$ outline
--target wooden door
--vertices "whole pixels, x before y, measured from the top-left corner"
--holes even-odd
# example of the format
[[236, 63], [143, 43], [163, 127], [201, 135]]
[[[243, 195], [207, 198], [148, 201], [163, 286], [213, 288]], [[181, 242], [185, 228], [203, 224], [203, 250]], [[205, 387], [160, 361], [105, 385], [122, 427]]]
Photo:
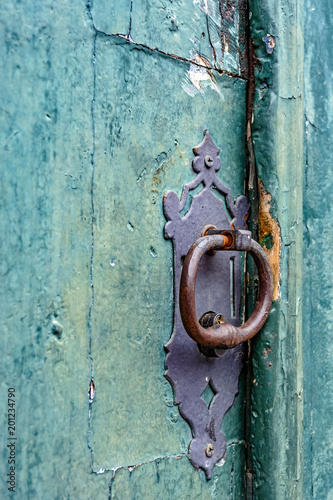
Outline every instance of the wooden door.
[[[320, 377], [321, 367], [313, 368], [314, 347], [302, 351], [302, 252], [304, 125], [308, 159], [314, 151], [313, 169], [325, 153], [318, 136], [316, 98], [322, 103], [312, 71], [304, 72], [304, 61], [313, 61], [314, 35], [322, 17], [314, 17], [311, 2], [233, 1], [109, 1], [79, 2], [41, 0], [7, 3], [1, 26], [3, 79], [1, 88], [2, 228], [3, 373], [1, 382], [3, 445], [1, 491], [6, 499], [14, 494], [8, 490], [8, 387], [15, 387], [15, 491], [18, 498], [118, 499], [303, 498], [303, 462], [308, 474], [304, 482], [304, 498], [330, 498], [329, 473], [324, 464], [328, 455], [320, 453], [322, 414], [331, 410], [326, 396], [319, 403], [318, 419], [312, 420], [314, 378]], [[250, 227], [270, 258], [274, 276], [274, 300], [268, 323], [251, 344], [236, 403], [223, 420], [223, 429], [228, 439], [226, 460], [215, 467], [211, 481], [193, 467], [186, 455], [192, 432], [174, 404], [171, 386], [165, 378], [165, 344], [171, 336], [173, 316], [172, 246], [164, 237], [163, 193], [169, 189], [181, 193], [181, 187], [195, 177], [190, 167], [193, 146], [199, 143], [206, 127], [221, 148], [219, 177], [237, 194], [246, 193], [251, 200]], [[309, 263], [316, 251], [307, 234], [305, 292], [319, 293], [320, 287], [311, 281], [315, 269]], [[306, 399], [304, 418], [306, 431], [320, 436], [303, 439], [302, 355], [312, 375], [304, 383]], [[307, 297], [305, 339], [315, 344], [321, 336], [309, 327], [313, 318]], [[313, 231], [310, 190], [305, 196], [306, 231]], [[304, 11], [313, 24], [304, 57]], [[248, 310], [255, 294], [256, 277], [250, 269]], [[332, 370], [325, 368], [325, 386], [329, 392]], [[304, 73], [307, 104], [304, 109]], [[329, 180], [324, 195], [329, 198]]]

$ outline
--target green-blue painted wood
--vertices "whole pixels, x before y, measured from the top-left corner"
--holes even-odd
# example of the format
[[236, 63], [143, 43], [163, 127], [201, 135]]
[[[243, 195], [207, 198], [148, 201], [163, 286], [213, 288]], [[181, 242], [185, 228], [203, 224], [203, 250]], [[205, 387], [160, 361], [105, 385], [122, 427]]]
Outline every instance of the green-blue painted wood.
[[[262, 184], [260, 204], [262, 210], [268, 202], [270, 216], [275, 222], [270, 241], [275, 245], [281, 243], [280, 270], [275, 274], [280, 284], [269, 318], [261, 333], [253, 340], [253, 374], [251, 440], [253, 463], [253, 499], [277, 499], [302, 498], [303, 420], [302, 403], [302, 202], [304, 109], [303, 98], [303, 24], [304, 6], [302, 0], [273, 2], [250, 0], [250, 28], [258, 61], [255, 68], [255, 78], [256, 82], [252, 132], [258, 177]], [[266, 215], [260, 222], [267, 222]], [[270, 39], [271, 46], [266, 47]]]
[[[226, 463], [215, 469], [212, 480], [207, 483], [203, 473], [195, 471], [185, 455], [191, 432], [173, 404], [171, 387], [163, 377], [165, 354], [163, 348], [172, 331], [172, 247], [163, 235], [162, 195], [169, 188], [181, 193], [182, 185], [194, 177], [190, 170], [191, 148], [201, 141], [203, 130], [208, 126], [215, 141], [222, 147], [220, 177], [237, 194], [243, 191], [245, 160], [245, 81], [221, 75], [179, 59], [137, 46], [105, 30], [126, 31], [130, 17], [130, 2], [116, 4], [112, 13], [109, 5], [45, 0], [34, 2], [8, 2], [1, 26], [2, 65], [1, 98], [1, 174], [2, 286], [1, 290], [3, 355], [1, 375], [1, 430], [6, 434], [6, 387], [15, 386], [17, 397], [17, 497], [30, 499], [61, 498], [79, 499], [104, 498], [192, 498], [242, 498], [244, 494], [244, 442], [242, 393], [225, 419], [224, 428], [229, 442]], [[189, 1], [175, 8], [185, 52], [192, 46], [191, 37], [207, 29], [206, 16], [197, 17], [195, 30], [181, 19], [193, 8], [194, 18], [199, 9]], [[159, 13], [151, 8], [149, 24], [137, 36], [147, 44], [160, 27]], [[158, 41], [160, 51], [176, 51], [178, 39], [169, 28]], [[0, 469], [1, 493], [6, 498], [7, 449], [3, 449]], [[88, 389], [92, 375], [95, 385], [95, 398], [89, 407]], [[133, 34], [141, 29], [132, 12]]]
[[[96, 470], [116, 465], [141, 463], [152, 459], [156, 453], [160, 456], [184, 453], [190, 438], [189, 428], [178, 416], [178, 409], [170, 406], [171, 390], [163, 376], [165, 356], [163, 348], [171, 333], [172, 317], [172, 246], [163, 237], [164, 219], [161, 202], [164, 191], [170, 189], [181, 192], [182, 184], [195, 177], [190, 168], [191, 146], [201, 140], [202, 130], [209, 126], [213, 137], [218, 137], [223, 148], [221, 173], [226, 183], [234, 186], [233, 192], [241, 192], [244, 173], [244, 106], [233, 107], [235, 92], [244, 103], [245, 83], [216, 75], [217, 89], [209, 87], [203, 95], [190, 96], [182, 89], [182, 82], [189, 69], [180, 62], [131, 47], [124, 41], [118, 43], [102, 38], [97, 40], [95, 60], [97, 78], [94, 110], [96, 138], [94, 192], [94, 207], [96, 222], [94, 237], [94, 308], [92, 314], [92, 351], [96, 397], [92, 411], [92, 445]], [[242, 426], [237, 419], [230, 421], [231, 428], [228, 433], [242, 439]], [[221, 130], [221, 115], [216, 112], [220, 103], [226, 123], [231, 121], [235, 127]]]
[[332, 360], [333, 356], [332, 327], [333, 312], [332, 243], [332, 225], [333, 211], [332, 198], [333, 176], [332, 160], [333, 152], [332, 140], [333, 128], [333, 92], [331, 84], [333, 66], [332, 61], [332, 37], [333, 11], [331, 1], [317, 3], [307, 0], [305, 6], [305, 147], [304, 204], [304, 263], [303, 324], [304, 390], [304, 499], [333, 499], [333, 476], [332, 472], [333, 456], [333, 371]]
[[[78, 4], [47, 1], [8, 2], [2, 24], [1, 138], [2, 324], [3, 358], [1, 376], [1, 408], [6, 408], [6, 387], [15, 386], [17, 397], [17, 495], [22, 498], [197, 498], [240, 498], [244, 496], [245, 451], [243, 421], [243, 390], [223, 423], [229, 442], [226, 463], [215, 469], [211, 483], [192, 467], [185, 455], [191, 432], [173, 405], [171, 388], [164, 378], [164, 346], [172, 330], [172, 248], [163, 236], [162, 194], [167, 188], [177, 191], [194, 176], [190, 171], [191, 147], [202, 139], [202, 130], [208, 126], [215, 141], [222, 146], [220, 178], [237, 194], [243, 190], [245, 155], [245, 81], [209, 69], [215, 61], [207, 37], [214, 15], [207, 19], [198, 3], [184, 2], [156, 5], [133, 2]], [[330, 187], [331, 128], [330, 47], [331, 8], [328, 2], [319, 7], [305, 0], [305, 26], [303, 1], [260, 2], [250, 1], [251, 34], [261, 66], [256, 68], [256, 94], [252, 132], [258, 175], [264, 189], [260, 203], [270, 202], [270, 216], [281, 232], [280, 287], [268, 323], [253, 344], [253, 374], [251, 439], [254, 498], [332, 498], [331, 472], [332, 371], [329, 339], [331, 312], [330, 234], [331, 222]], [[2, 450], [0, 487], [6, 499], [7, 449]], [[93, 374], [96, 392], [91, 406], [88, 401], [88, 387]], [[274, 35], [275, 47], [267, 52], [266, 35]], [[240, 67], [228, 60], [224, 68], [239, 74]], [[1, 411], [1, 428], [6, 435], [7, 412]], [[302, 354], [304, 359], [304, 394], [302, 388]], [[304, 207], [304, 249], [301, 242]], [[278, 230], [269, 243], [278, 244]], [[194, 67], [186, 60], [193, 57], [198, 65]], [[303, 393], [305, 403], [303, 444]], [[304, 204], [302, 199], [304, 158]]]

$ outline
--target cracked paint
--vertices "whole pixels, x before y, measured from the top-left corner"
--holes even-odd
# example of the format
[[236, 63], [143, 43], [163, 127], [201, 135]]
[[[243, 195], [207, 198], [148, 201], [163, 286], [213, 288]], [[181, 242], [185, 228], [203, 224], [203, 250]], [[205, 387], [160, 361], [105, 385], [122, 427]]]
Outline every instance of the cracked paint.
[[[2, 57], [4, 76], [0, 107], [10, 109], [3, 125], [6, 132], [12, 131], [12, 138], [2, 150], [5, 162], [12, 166], [3, 179], [7, 189], [3, 193], [4, 241], [10, 243], [10, 252], [5, 251], [4, 262], [8, 267], [8, 283], [4, 305], [5, 330], [15, 333], [4, 360], [4, 384], [14, 380], [19, 400], [17, 425], [20, 430], [20, 447], [17, 459], [19, 478], [17, 485], [17, 498], [84, 498], [87, 491], [94, 491], [92, 497], [101, 498], [100, 492], [106, 482], [102, 477], [98, 484], [90, 473], [90, 454], [87, 447], [88, 389], [92, 368], [89, 353], [88, 311], [91, 305], [90, 260], [92, 251], [91, 171], [92, 136], [91, 107], [93, 81], [91, 61], [94, 34], [87, 22], [84, 3], [71, 4], [61, 0], [55, 4], [46, 0], [37, 15], [33, 5], [28, 1], [24, 4], [10, 3], [2, 26], [8, 52]], [[24, 134], [14, 132], [22, 122], [24, 126]], [[0, 491], [6, 491], [5, 482]]]
[[[130, 466], [122, 466], [112, 469], [112, 475], [109, 485], [109, 500], [121, 497], [132, 498], [159, 498], [162, 492], [163, 498], [174, 498], [175, 494], [180, 498], [229, 498], [228, 493], [238, 498], [240, 494], [237, 484], [237, 461], [244, 450], [244, 442], [228, 444], [231, 449], [231, 458], [228, 459], [232, 474], [225, 477], [223, 484], [228, 484], [228, 488], [224, 488], [225, 495], [221, 496], [221, 486], [222, 476], [225, 472], [224, 464], [225, 459], [218, 463], [211, 483], [203, 480], [202, 471], [194, 471], [185, 453], [177, 455], [157, 457], [155, 459]], [[177, 464], [175, 469], [175, 460]]]
[[123, 0], [116, 6], [106, 0], [101, 0], [93, 6], [94, 27], [101, 33], [111, 36], [121, 36], [138, 45], [170, 55], [181, 60], [188, 59], [188, 55], [193, 49], [204, 57], [210, 60], [213, 68], [228, 72], [240, 76], [243, 71], [242, 66], [245, 52], [244, 41], [245, 35], [244, 8], [245, 0], [188, 0], [181, 3], [166, 2], [150, 3], [139, 0], [135, 2], [128, 0]]
[[224, 5], [225, 2], [219, 2], [212, 0], [194, 0], [194, 4], [205, 13], [207, 21], [207, 30], [212, 51], [212, 55], [216, 69], [226, 70], [241, 75], [239, 55], [239, 31], [240, 27], [239, 18], [239, 12], [235, 4], [230, 4]]
[[192, 97], [199, 93], [204, 94], [209, 87], [215, 91], [220, 94], [220, 90], [217, 84], [216, 78], [213, 73], [209, 68], [209, 61], [205, 60], [206, 59], [196, 53], [194, 56], [195, 60], [200, 63], [200, 67], [199, 65], [190, 64], [190, 68], [187, 72], [182, 84], [182, 87], [185, 92]]
[[[93, 37], [91, 63], [93, 82], [91, 101], [91, 115], [93, 144], [91, 152], [91, 241], [90, 274], [91, 301], [88, 322], [91, 377], [98, 388], [98, 398], [93, 399], [94, 391], [89, 391], [88, 436], [88, 447], [91, 457], [91, 473], [98, 476], [113, 470], [113, 477], [125, 471], [131, 475], [143, 465], [155, 464], [170, 459], [183, 459], [183, 467], [198, 476], [187, 460], [182, 436], [184, 432], [176, 409], [165, 411], [165, 417], [150, 418], [148, 431], [145, 422], [149, 416], [142, 416], [140, 423], [131, 421], [143, 408], [142, 396], [141, 347], [145, 347], [145, 374], [150, 385], [149, 375], [154, 372], [154, 387], [160, 383], [156, 369], [163, 378], [163, 372], [154, 361], [146, 367], [147, 353], [155, 355], [156, 347], [151, 347], [149, 327], [148, 333], [144, 331], [156, 307], [145, 302], [139, 316], [134, 339], [126, 308], [148, 300], [161, 272], [153, 260], [165, 259], [165, 252], [160, 240], [155, 213], [148, 206], [149, 231], [145, 230], [144, 216], [141, 226], [145, 232], [145, 253], [149, 257], [140, 258], [141, 273], [146, 277], [138, 293], [136, 284], [138, 269], [136, 252], [141, 252], [141, 235], [133, 229], [139, 224], [136, 216], [152, 180], [160, 190], [174, 177], [177, 169], [174, 165], [170, 174], [167, 169], [168, 156], [156, 171], [149, 163], [151, 157], [160, 159], [150, 138], [151, 134], [164, 144], [178, 143], [177, 137], [188, 138], [183, 132], [190, 116], [196, 124], [203, 119], [202, 112], [183, 96], [181, 87], [182, 75], [185, 68], [189, 83], [197, 93], [204, 93], [208, 87], [218, 94], [223, 88], [226, 102], [223, 110], [237, 126], [237, 132], [227, 142], [226, 154], [234, 160], [236, 149], [238, 161], [244, 134], [240, 109], [234, 110], [231, 104], [235, 95], [245, 105], [245, 80], [243, 76], [226, 70], [215, 71], [215, 65], [198, 51], [191, 51], [190, 57], [186, 58], [150, 45], [137, 42], [134, 38], [133, 24], [135, 17], [132, 13], [127, 33], [111, 33], [97, 29], [89, 4], [87, 10]], [[105, 350], [112, 349], [110, 364], [119, 359], [118, 340], [128, 347], [131, 334], [136, 349], [135, 366], [131, 365], [132, 380], [123, 381], [122, 372], [127, 361], [120, 361], [116, 369], [105, 374]], [[156, 411], [159, 415], [164, 411], [155, 388], [150, 387], [151, 403], [144, 400], [146, 413], [152, 416]], [[214, 124], [216, 113], [216, 96], [206, 94], [204, 120]], [[117, 142], [125, 125], [132, 140], [131, 151], [136, 147], [135, 155], [127, 154], [127, 138], [122, 138], [121, 161], [117, 160]], [[178, 124], [170, 143], [169, 136], [170, 112], [169, 107], [182, 114], [176, 123], [181, 122], [180, 131]], [[238, 480], [233, 489], [241, 487], [240, 471], [243, 463], [242, 458], [231, 466]], [[101, 121], [105, 122], [107, 132], [117, 119], [118, 138], [101, 132]], [[128, 248], [132, 248], [131, 255], [124, 248], [119, 254], [119, 246], [124, 228], [129, 238]], [[228, 479], [231, 463], [220, 461], [220, 476]], [[148, 99], [143, 107], [140, 99], [153, 96], [159, 111], [157, 116]], [[135, 144], [138, 129], [144, 138], [144, 147], [148, 146], [146, 156], [142, 155], [143, 144]], [[112, 304], [117, 303], [116, 309], [111, 307], [105, 315], [105, 292]], [[144, 459], [139, 464], [120, 467], [109, 467], [119, 464]], [[106, 253], [105, 261], [112, 274], [109, 285], [108, 270], [101, 271]], [[132, 290], [126, 283], [129, 273], [134, 283]], [[165, 107], [165, 96], [172, 96], [172, 104]], [[115, 92], [116, 97], [110, 112], [107, 107]], [[169, 431], [166, 439], [159, 430], [165, 427]], [[114, 253], [108, 254], [110, 234]], [[149, 460], [155, 453], [155, 449], [164, 456]], [[141, 402], [137, 403], [131, 394], [138, 394]], [[220, 77], [222, 74], [231, 77], [236, 81]], [[126, 108], [121, 108], [123, 98], [127, 103]], [[134, 124], [127, 121], [128, 111]], [[105, 213], [108, 209], [107, 219], [113, 223], [105, 222]], [[136, 157], [134, 170], [131, 155]], [[129, 348], [128, 360], [134, 355]], [[135, 125], [139, 115], [140, 129]], [[164, 313], [160, 304], [158, 314]], [[199, 482], [201, 488], [205, 489], [205, 483]], [[122, 213], [126, 219], [122, 227]], [[163, 328], [156, 333], [163, 336]], [[140, 77], [148, 73], [149, 79]], [[126, 185], [126, 198], [122, 185]], [[135, 240], [135, 253], [131, 246]], [[110, 392], [112, 396], [111, 409], [109, 397]], [[102, 167], [111, 164], [112, 169]], [[167, 453], [180, 452], [176, 456]], [[127, 168], [119, 170], [124, 163]], [[167, 85], [163, 80], [171, 80]], [[160, 302], [165, 303], [168, 297]]]
[[94, 399], [95, 393], [95, 388], [93, 380], [91, 380], [89, 387], [88, 393], [89, 399], [89, 403], [92, 403]]
[[[273, 266], [274, 302], [267, 322], [251, 346], [253, 377], [257, 382], [252, 384], [251, 399], [253, 409], [257, 411], [257, 418], [252, 418], [248, 442], [252, 451], [253, 497], [261, 498], [303, 498], [302, 483], [302, 462], [305, 455], [302, 441], [303, 429], [302, 405], [296, 395], [302, 388], [302, 324], [300, 296], [302, 292], [302, 236], [303, 146], [304, 142], [302, 121], [304, 110], [302, 98], [283, 100], [280, 96], [298, 96], [304, 92], [303, 70], [316, 74], [312, 61], [303, 61], [304, 21], [303, 12], [308, 10], [302, 3], [289, 1], [283, 2], [251, 2], [250, 34], [259, 60], [254, 69], [256, 91], [254, 104], [252, 129], [259, 182], [254, 183], [259, 192], [260, 230], [260, 240]], [[262, 351], [268, 346], [273, 351], [265, 358]], [[268, 47], [263, 39], [271, 35], [273, 30], [276, 46], [272, 39], [267, 39]]]
[[[20, 481], [18, 481], [18, 497], [105, 498], [112, 473], [104, 466], [133, 463], [137, 465], [117, 469], [117, 478], [112, 487], [113, 498], [174, 498], [172, 491], [165, 496], [167, 489], [177, 485], [178, 497], [209, 498], [212, 490], [201, 474], [194, 470], [186, 455], [187, 429], [172, 406], [172, 391], [166, 393], [171, 406], [167, 405], [163, 395], [163, 346], [169, 331], [172, 312], [170, 253], [160, 231], [164, 221], [159, 202], [151, 206], [150, 187], [155, 172], [155, 156], [176, 141], [181, 145], [177, 165], [160, 172], [155, 199], [160, 199], [161, 191], [170, 185], [181, 186], [194, 138], [207, 123], [225, 139], [224, 160], [227, 166], [226, 177], [238, 188], [243, 187], [237, 164], [245, 162], [243, 114], [246, 80], [235, 71], [220, 70], [213, 73], [225, 100], [222, 107], [215, 90], [193, 103], [180, 87], [184, 74], [191, 65], [210, 75], [210, 80], [200, 80], [198, 84], [216, 84], [212, 73], [215, 68], [212, 52], [215, 42], [210, 22], [191, 0], [183, 3], [202, 24], [202, 30], [183, 29], [181, 12], [169, 18], [165, 34], [181, 41], [186, 38], [186, 50], [178, 51], [175, 43], [154, 43], [145, 37], [149, 30], [138, 31], [138, 1], [107, 2], [119, 15], [112, 31], [101, 27], [91, 13], [92, 3], [45, 2], [37, 14], [31, 1], [9, 3], [3, 22], [8, 52], [2, 58], [5, 76], [0, 99], [4, 100], [6, 130], [2, 150], [10, 169], [4, 171], [4, 243], [10, 243], [10, 251], [4, 253], [5, 285], [5, 321], [8, 332], [18, 332], [9, 343], [5, 330], [7, 356], [4, 357], [4, 381], [16, 380], [21, 411], [18, 413], [21, 453], [18, 454]], [[240, 498], [243, 490], [244, 446], [235, 446], [236, 459], [232, 462], [234, 498]], [[214, 477], [215, 492], [229, 487], [231, 460], [218, 468]], [[236, 439], [242, 435], [242, 420], [238, 419], [241, 401], [224, 423]], [[94, 12], [106, 17], [101, 1], [94, 3]], [[162, 26], [151, 23], [151, 32], [160, 33]], [[181, 1], [169, 8], [181, 11]], [[50, 332], [50, 318], [57, 317]], [[126, 497], [124, 482], [131, 494]], [[188, 49], [196, 47], [193, 57]]]
[[279, 300], [280, 278], [280, 265], [281, 243], [281, 233], [279, 224], [272, 216], [270, 212], [271, 204], [271, 195], [265, 191], [262, 181], [259, 181], [259, 242], [263, 248], [267, 256], [272, 269], [273, 279], [273, 300]]
[[[132, 35], [133, 13], [133, 4], [131, 1], [129, 27], [127, 33], [105, 31], [97, 27], [94, 18], [92, 10], [91, 2], [88, 3], [88, 15], [92, 23], [95, 32], [99, 35], [112, 38], [116, 37], [124, 39], [129, 43], [152, 52], [156, 52], [164, 56], [205, 68], [218, 70], [220, 74], [225, 74], [231, 77], [244, 79], [242, 68], [240, 68], [239, 55], [240, 31], [244, 28], [240, 25], [238, 9], [234, 8], [232, 16], [224, 16], [224, 11], [220, 14], [218, 2], [211, 0], [194, 0], [194, 5], [198, 5], [199, 9], [205, 14], [206, 18], [208, 39], [211, 49], [211, 55], [213, 62], [199, 49], [198, 42], [205, 34], [203, 31], [200, 35], [194, 34], [189, 38], [193, 46], [189, 51], [190, 57], [188, 57], [165, 50], [160, 47], [154, 47], [144, 42], [136, 40]], [[175, 18], [171, 16], [172, 27], [171, 31], [175, 31]]]
[[[88, 324], [87, 322], [88, 334], [89, 357], [91, 364], [91, 380], [88, 393], [89, 400], [88, 417], [88, 428], [87, 445], [90, 452], [90, 463], [91, 471], [93, 471], [93, 450], [90, 442], [91, 434], [91, 423], [92, 405], [95, 394], [95, 386], [93, 381], [94, 377], [94, 365], [92, 351], [92, 317], [94, 305], [94, 277], [93, 273], [94, 255], [94, 228], [95, 216], [94, 193], [95, 160], [96, 144], [96, 134], [94, 110], [96, 97], [96, 67], [95, 63], [96, 55], [96, 43], [97, 33], [96, 31], [93, 40], [93, 46], [92, 50], [91, 61], [93, 72], [93, 92], [90, 107], [91, 120], [92, 142], [92, 147], [90, 156], [91, 176], [90, 193], [91, 215], [90, 225], [91, 231], [91, 249], [89, 271], [90, 280], [91, 298], [88, 315]], [[87, 6], [88, 10], [88, 14], [92, 27], [93, 25], [93, 20], [91, 10], [91, 3], [89, 2]]]

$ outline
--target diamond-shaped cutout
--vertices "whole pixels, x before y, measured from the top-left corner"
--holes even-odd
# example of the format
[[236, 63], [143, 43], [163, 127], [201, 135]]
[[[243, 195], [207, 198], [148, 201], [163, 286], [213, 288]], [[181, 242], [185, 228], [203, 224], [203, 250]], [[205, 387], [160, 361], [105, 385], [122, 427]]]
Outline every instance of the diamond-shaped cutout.
[[205, 389], [201, 395], [201, 397], [204, 401], [209, 409], [215, 396], [217, 392], [214, 388], [210, 380], [209, 381]]

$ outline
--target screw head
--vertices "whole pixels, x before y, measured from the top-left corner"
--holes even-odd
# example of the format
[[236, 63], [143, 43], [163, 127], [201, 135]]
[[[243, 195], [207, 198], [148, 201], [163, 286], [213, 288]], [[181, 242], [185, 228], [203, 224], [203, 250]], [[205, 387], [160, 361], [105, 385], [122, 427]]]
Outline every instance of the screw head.
[[208, 444], [205, 450], [206, 456], [209, 458], [213, 456], [214, 452], [214, 446], [212, 444]]
[[209, 168], [211, 168], [213, 166], [214, 162], [213, 158], [211, 157], [213, 156], [207, 155], [206, 155], [204, 159], [205, 165]]

